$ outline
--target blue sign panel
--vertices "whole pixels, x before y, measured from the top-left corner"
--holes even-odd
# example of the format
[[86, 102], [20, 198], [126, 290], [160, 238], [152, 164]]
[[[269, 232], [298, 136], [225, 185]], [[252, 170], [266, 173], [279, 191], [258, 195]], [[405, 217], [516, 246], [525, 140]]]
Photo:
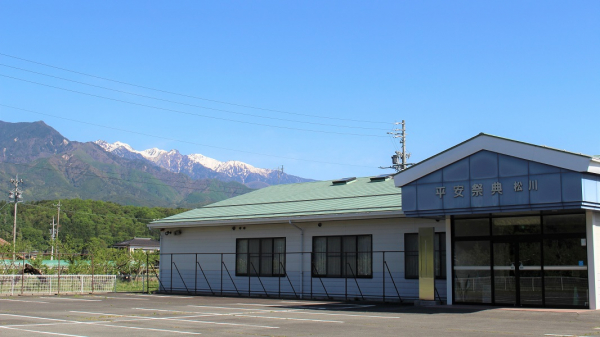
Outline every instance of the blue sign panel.
[[487, 151], [480, 151], [408, 184], [402, 187], [402, 203], [404, 213], [408, 216], [423, 216], [533, 210], [544, 210], [581, 208], [600, 209], [600, 176], [572, 171]]

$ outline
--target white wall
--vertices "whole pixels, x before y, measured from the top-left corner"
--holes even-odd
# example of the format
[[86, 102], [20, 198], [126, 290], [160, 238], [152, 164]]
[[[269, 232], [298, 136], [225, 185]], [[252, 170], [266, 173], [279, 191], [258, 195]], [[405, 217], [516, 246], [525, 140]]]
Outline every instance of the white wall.
[[586, 213], [586, 223], [588, 258], [588, 273], [589, 291], [590, 309], [595, 310], [600, 309], [600, 213], [589, 210]]
[[[263, 285], [269, 293], [282, 291], [293, 295], [292, 287], [298, 295], [302, 290], [307, 297], [311, 292], [311, 280], [313, 293], [325, 297], [324, 285], [329, 295], [336, 294], [338, 299], [348, 293], [349, 298], [360, 298], [360, 291], [367, 297], [381, 298], [383, 294], [384, 280], [385, 275], [385, 295], [392, 301], [397, 295], [392, 279], [383, 264], [383, 255], [380, 251], [397, 251], [386, 253], [385, 258], [401, 297], [407, 299], [418, 298], [418, 280], [404, 278], [404, 254], [399, 252], [404, 250], [404, 233], [418, 233], [418, 227], [435, 227], [436, 232], [445, 232], [446, 226], [444, 221], [437, 222], [433, 220], [408, 218], [386, 219], [333, 221], [323, 221], [320, 228], [317, 222], [294, 223], [304, 230], [304, 246], [301, 248], [301, 231], [287, 223], [262, 225], [238, 225], [234, 231], [233, 226], [181, 228], [182, 235], [161, 235], [161, 278], [163, 287], [167, 290], [185, 291], [186, 287], [190, 291], [207, 292], [208, 288], [205, 275], [214, 291], [224, 289], [225, 293], [235, 294], [236, 290], [226, 270], [221, 271], [221, 257], [228, 269], [238, 290], [243, 294], [248, 294], [249, 287], [254, 295], [263, 292]], [[364, 235], [372, 235], [373, 243], [373, 279], [358, 279], [358, 288], [354, 279], [334, 278], [322, 278], [323, 286], [318, 278], [311, 278], [311, 264], [312, 236], [349, 235]], [[235, 262], [236, 238], [266, 238], [268, 237], [286, 237], [286, 250], [287, 256], [286, 267], [289, 278], [269, 277], [235, 277]], [[441, 297], [446, 298], [446, 280], [436, 280], [436, 287]], [[303, 269], [301, 256], [300, 252], [306, 252]], [[197, 260], [205, 274], [196, 265]], [[304, 278], [300, 276], [304, 269]]]

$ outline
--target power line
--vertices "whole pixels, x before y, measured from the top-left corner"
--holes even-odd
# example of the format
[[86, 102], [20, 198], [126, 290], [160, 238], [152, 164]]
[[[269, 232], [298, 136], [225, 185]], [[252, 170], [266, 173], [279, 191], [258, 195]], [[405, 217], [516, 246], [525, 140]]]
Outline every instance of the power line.
[[178, 93], [130, 83], [98, 76], [52, 65], [27, 59], [2, 53], [0, 55], [15, 59], [48, 67], [94, 78], [144, 89], [185, 97], [201, 100], [223, 104], [247, 108], [293, 115], [335, 120], [351, 121], [354, 122], [380, 124], [387, 124], [389, 123], [370, 120], [360, 120], [323, 116], [290, 112], [281, 110], [263, 108], [247, 105], [234, 103], [223, 101], [204, 98], [196, 96]]
[[93, 94], [46, 84], [38, 82], [23, 79], [11, 76], [0, 74], [1, 77], [9, 78], [11, 79], [29, 83], [47, 87], [74, 93], [123, 103], [159, 110], [200, 117], [231, 122], [246, 124], [276, 128], [318, 133], [345, 135], [368, 137], [377, 137], [381, 138], [386, 136], [371, 135], [348, 133], [330, 131], [326, 131], [306, 129], [272, 125], [267, 124], [243, 121], [232, 119], [199, 114], [172, 109], [165, 108], [139, 103]]
[[[29, 70], [0, 63], [0, 66], [16, 69], [27, 72], [75, 83], [89, 86], [111, 91], [131, 95], [155, 100], [182, 105], [204, 109], [228, 113], [262, 118], [282, 121], [315, 125], [357, 129], [372, 130], [388, 130], [381, 128], [374, 128], [351, 126], [311, 122], [301, 121], [274, 117], [264, 116], [221, 109], [214, 108], [170, 100], [134, 93], [116, 89], [106, 87], [83, 82], [77, 81], [56, 76], [34, 71]], [[200, 115], [198, 115], [204, 117], [206, 116]]]
[[78, 120], [59, 116], [16, 107], [3, 104], [0, 103], [0, 106], [41, 115], [84, 124], [124, 132], [171, 141], [194, 145], [207, 147], [250, 154], [259, 155], [268, 157], [300, 161], [343, 166], [347, 167], [347, 166], [367, 168], [373, 168], [372, 166], [338, 163], [328, 162], [315, 160], [295, 158], [248, 151], [228, 148], [204, 144], [183, 140], [161, 136], [154, 135], [146, 133], [134, 131], [113, 127]]
[[[86, 176], [108, 179], [111, 180], [126, 181], [130, 182], [143, 184], [147, 185], [151, 185], [166, 186], [174, 188], [179, 188], [198, 191], [206, 191], [224, 193], [230, 193], [236, 195], [241, 195], [246, 193], [250, 191], [242, 193], [234, 193], [223, 190], [224, 191], [213, 190], [209, 188], [194, 188], [185, 186], [165, 184], [147, 182], [145, 181], [138, 181], [126, 179], [121, 178], [109, 177], [93, 174], [85, 174], [83, 170], [82, 170], [75, 174]], [[35, 169], [53, 171], [52, 169], [43, 167], [39, 167], [30, 165], [23, 164], [2, 162], [0, 164], [9, 165], [13, 165], [29, 167]], [[230, 190], [242, 190], [239, 188], [233, 188]], [[161, 179], [155, 178], [159, 181]]]

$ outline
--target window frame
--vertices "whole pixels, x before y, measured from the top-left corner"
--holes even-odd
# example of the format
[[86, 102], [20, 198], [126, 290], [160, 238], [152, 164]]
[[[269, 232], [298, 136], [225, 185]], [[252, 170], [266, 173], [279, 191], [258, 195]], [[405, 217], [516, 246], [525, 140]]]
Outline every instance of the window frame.
[[[446, 254], [447, 246], [446, 249], [441, 249], [442, 245], [446, 246], [446, 232], [435, 232], [434, 236], [434, 240], [437, 240], [437, 245], [440, 249], [434, 250], [434, 256], [435, 280], [447, 280], [446, 261]], [[418, 233], [404, 233], [404, 279], [418, 279], [418, 247], [416, 251], [410, 250], [409, 252], [406, 248], [407, 237], [411, 236], [415, 236], [417, 239], [417, 248], [418, 246]], [[416, 274], [409, 274], [407, 271], [408, 265], [408, 261], [409, 257], [417, 258], [417, 269]], [[439, 262], [439, 270], [435, 263], [437, 258]]]
[[[286, 265], [287, 259], [286, 260], [287, 242], [286, 237], [263, 237], [259, 238], [236, 238], [235, 271], [235, 276], [256, 277], [286, 277], [286, 273], [287, 269]], [[268, 259], [270, 254], [271, 263], [272, 265], [275, 254], [281, 254], [283, 269], [271, 267], [271, 273], [269, 274], [263, 272], [263, 263], [264, 259]], [[255, 266], [257, 273], [251, 270], [251, 254], [249, 250], [250, 244], [250, 240], [258, 240], [258, 246], [259, 250], [257, 258], [258, 258], [258, 266]], [[239, 260], [244, 254], [246, 257], [246, 272], [240, 272], [238, 268]], [[275, 253], [275, 240], [283, 238], [283, 252], [279, 253]], [[263, 253], [263, 240], [272, 240], [271, 247], [271, 253]], [[248, 251], [245, 253], [239, 253], [239, 241], [248, 241]], [[276, 269], [282, 272], [280, 273], [276, 273]]]
[[[349, 278], [362, 278], [373, 279], [373, 238], [372, 234], [358, 234], [356, 235], [336, 235], [314, 236], [312, 238], [311, 269], [311, 277], [316, 278], [340, 278], [344, 279]], [[329, 258], [330, 254], [339, 254], [340, 266], [340, 274], [332, 274], [329, 270]], [[366, 275], [358, 275], [359, 254], [368, 254], [368, 263], [369, 261], [368, 272]], [[346, 271], [346, 275], [344, 275], [344, 253], [355, 254], [354, 266], [352, 266], [352, 272]], [[325, 273], [316, 274], [315, 262], [317, 253], [320, 254], [325, 254], [325, 258], [324, 262], [325, 266]], [[370, 243], [368, 252], [358, 252], [358, 243], [359, 237], [369, 237]], [[344, 238], [348, 238], [350, 237], [355, 237], [355, 243], [356, 251], [352, 252], [344, 252]], [[328, 250], [329, 246], [329, 238], [339, 238], [340, 242], [340, 252], [331, 252]], [[315, 252], [315, 241], [322, 238], [326, 238], [325, 252]]]

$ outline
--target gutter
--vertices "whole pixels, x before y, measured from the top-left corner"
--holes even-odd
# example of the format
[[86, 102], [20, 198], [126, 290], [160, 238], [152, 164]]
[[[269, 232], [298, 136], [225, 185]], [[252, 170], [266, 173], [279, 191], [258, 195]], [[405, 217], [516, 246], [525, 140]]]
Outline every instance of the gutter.
[[[290, 217], [268, 217], [237, 219], [198, 220], [190, 219], [163, 221], [164, 219], [149, 223], [146, 227], [153, 228], [188, 227], [217, 226], [236, 225], [243, 224], [247, 225], [258, 224], [281, 224], [289, 221]], [[369, 219], [401, 218], [406, 217], [398, 205], [397, 210], [377, 212], [354, 213], [332, 214], [321, 215], [299, 216], [295, 217], [294, 222], [312, 222], [333, 221], [346, 220]]]
[[301, 231], [301, 250], [300, 248], [301, 253], [301, 291], [300, 298], [303, 299], [304, 289], [304, 238], [304, 230], [298, 226], [293, 223], [292, 224], [292, 220], [288, 220], [289, 224], [294, 227]]

